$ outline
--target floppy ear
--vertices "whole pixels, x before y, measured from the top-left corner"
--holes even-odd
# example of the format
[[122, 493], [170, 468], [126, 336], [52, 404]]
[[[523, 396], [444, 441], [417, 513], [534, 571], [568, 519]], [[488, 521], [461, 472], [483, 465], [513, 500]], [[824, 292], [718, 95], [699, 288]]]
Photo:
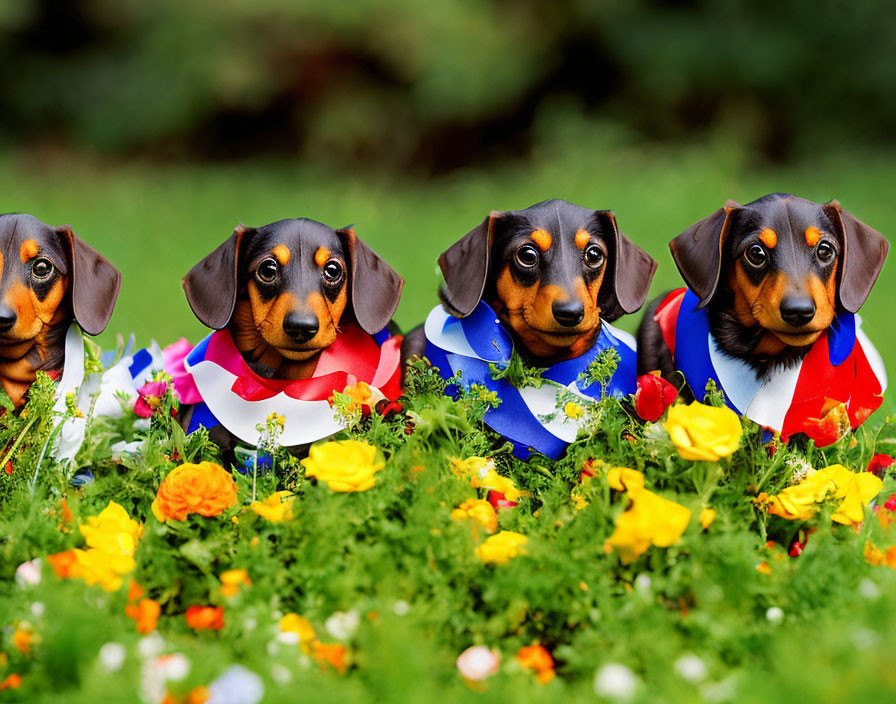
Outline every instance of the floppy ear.
[[482, 297], [488, 276], [494, 222], [505, 214], [494, 211], [481, 223], [441, 254], [438, 261], [446, 283], [441, 293], [444, 305], [453, 316], [462, 318], [467, 316], [475, 309]]
[[614, 213], [608, 210], [594, 211], [603, 233], [612, 238], [612, 278], [600, 287], [599, 302], [602, 318], [610, 322], [626, 314], [636, 312], [645, 302], [657, 264], [648, 254], [636, 245], [618, 229]]
[[109, 261], [77, 236], [68, 224], [55, 230], [68, 246], [71, 260], [71, 282], [73, 314], [80, 327], [90, 335], [97, 335], [105, 329], [111, 317], [121, 284], [121, 274]]
[[669, 246], [675, 263], [687, 285], [700, 299], [700, 307], [706, 307], [716, 292], [721, 273], [723, 245], [729, 229], [732, 214], [739, 209], [741, 205], [730, 199], [724, 207], [690, 227], [670, 242]]
[[183, 279], [182, 284], [189, 304], [194, 314], [204, 325], [217, 330], [223, 329], [230, 321], [235, 308], [237, 295], [238, 256], [242, 240], [256, 231], [239, 224], [228, 239], [193, 267]]
[[889, 244], [882, 234], [859, 220], [842, 208], [837, 201], [832, 201], [822, 206], [824, 212], [831, 221], [841, 240], [842, 249], [838, 293], [840, 304], [848, 311], [854, 313], [864, 304], [885, 262], [889, 248]]
[[375, 334], [387, 326], [391, 320], [399, 303], [404, 282], [403, 278], [399, 275], [364, 242], [358, 238], [352, 226], [336, 231], [345, 238], [350, 260], [350, 297], [355, 318], [362, 329], [369, 334]]

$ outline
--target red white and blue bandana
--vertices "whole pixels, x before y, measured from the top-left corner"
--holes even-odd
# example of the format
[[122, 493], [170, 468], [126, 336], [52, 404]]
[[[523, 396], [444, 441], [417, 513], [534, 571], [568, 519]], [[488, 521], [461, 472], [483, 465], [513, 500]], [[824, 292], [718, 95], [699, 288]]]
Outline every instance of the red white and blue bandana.
[[549, 381], [538, 388], [532, 386], [517, 388], [504, 379], [493, 379], [490, 364], [505, 368], [510, 361], [514, 345], [511, 337], [489, 305], [481, 301], [475, 310], [466, 318], [454, 318], [440, 304], [430, 312], [424, 327], [427, 340], [426, 357], [445, 379], [451, 379], [456, 372], [461, 372], [463, 385], [479, 384], [496, 393], [501, 404], [485, 412], [484, 421], [489, 427], [513, 442], [515, 455], [523, 459], [529, 458], [530, 448], [556, 460], [575, 438], [585, 419], [570, 418], [562, 409], [562, 398], [573, 396], [580, 403], [586, 404], [601, 399], [603, 390], [598, 382], [580, 388], [580, 376], [602, 351], [612, 348], [618, 352], [620, 359], [616, 372], [606, 386], [607, 395], [624, 397], [636, 391], [636, 364], [635, 341], [631, 335], [603, 322], [594, 345], [588, 352], [576, 358], [555, 364], [543, 373], [542, 378]]
[[395, 400], [400, 394], [401, 362], [400, 357], [401, 336], [391, 336], [385, 329], [373, 337], [355, 325], [344, 325], [335, 342], [322, 351], [313, 375], [309, 379], [297, 380], [266, 379], [254, 372], [240, 354], [227, 330], [213, 332], [192, 349], [184, 339], [164, 350], [165, 370], [172, 376], [180, 402], [195, 405], [187, 433], [201, 427], [211, 428], [221, 425], [240, 440], [254, 446], [260, 442], [259, 424], [263, 426], [270, 415], [275, 412], [286, 420], [279, 441], [284, 447], [307, 444], [329, 436], [345, 427], [328, 403], [333, 394], [359, 382], [364, 382], [390, 400]]
[[882, 403], [882, 395], [887, 383], [886, 371], [879, 353], [861, 330], [859, 317], [845, 311], [838, 313], [827, 333], [819, 337], [799, 364], [758, 379], [753, 369], [742, 360], [724, 354], [710, 332], [707, 310], [698, 308], [699, 298], [687, 288], [681, 288], [670, 293], [660, 305], [654, 317], [661, 329], [666, 344], [673, 355], [676, 369], [680, 370], [698, 399], [711, 379], [723, 391], [729, 407], [760, 425], [780, 433], [785, 443], [792, 434], [804, 433], [822, 447], [839, 439], [827, 416], [833, 409], [843, 409], [845, 422], [853, 429], [861, 425]]

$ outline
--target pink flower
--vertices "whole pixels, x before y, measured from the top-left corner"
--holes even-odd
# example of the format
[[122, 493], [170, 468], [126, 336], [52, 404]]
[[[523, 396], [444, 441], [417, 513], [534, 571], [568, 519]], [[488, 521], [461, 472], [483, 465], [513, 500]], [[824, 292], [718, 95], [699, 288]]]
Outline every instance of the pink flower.
[[472, 646], [459, 655], [456, 662], [457, 668], [461, 675], [466, 679], [473, 682], [479, 682], [497, 673], [500, 663], [500, 655], [496, 649], [490, 649], [485, 646]]
[[135, 403], [134, 410], [135, 414], [142, 418], [149, 418], [160, 408], [161, 402], [161, 398], [167, 393], [168, 387], [167, 382], [148, 382], [138, 389], [139, 397]]

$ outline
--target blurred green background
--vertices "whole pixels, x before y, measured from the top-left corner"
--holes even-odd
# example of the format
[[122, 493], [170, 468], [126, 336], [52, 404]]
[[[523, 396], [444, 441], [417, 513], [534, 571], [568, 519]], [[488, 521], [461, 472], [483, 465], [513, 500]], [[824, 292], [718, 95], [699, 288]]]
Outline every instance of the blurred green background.
[[[179, 287], [182, 275], [242, 222], [255, 226], [286, 217], [308, 216], [338, 227], [349, 224], [408, 280], [397, 320], [405, 328], [420, 322], [437, 298], [436, 255], [494, 209], [518, 209], [552, 196], [616, 212], [623, 230], [661, 262], [653, 294], [680, 283], [665, 246], [669, 239], [731, 198], [744, 202], [779, 189], [820, 201], [837, 198], [850, 212], [887, 235], [895, 229], [893, 158], [896, 153], [896, 14], [884, 0], [859, 0], [851, 3], [712, 0], [562, 0], [551, 2], [491, 0], [358, 0], [354, 2], [265, 0], [155, 0], [0, 0], [0, 210], [28, 212], [52, 224], [67, 223], [117, 264], [126, 278], [115, 316], [101, 343], [112, 344], [115, 333], [134, 331], [140, 342], [202, 336]], [[896, 336], [888, 302], [896, 291], [889, 265], [862, 312], [869, 333], [893, 368]], [[620, 323], [633, 330], [639, 315]]]

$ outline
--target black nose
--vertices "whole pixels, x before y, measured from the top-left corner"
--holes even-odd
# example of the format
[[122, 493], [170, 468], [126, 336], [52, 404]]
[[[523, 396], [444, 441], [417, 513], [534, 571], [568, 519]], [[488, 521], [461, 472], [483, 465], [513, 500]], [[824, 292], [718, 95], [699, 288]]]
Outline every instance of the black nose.
[[311, 339], [317, 334], [319, 327], [319, 322], [317, 317], [313, 314], [304, 314], [293, 312], [286, 315], [283, 321], [283, 330], [290, 338], [297, 342], [302, 343], [306, 342]]
[[809, 298], [799, 298], [789, 297], [783, 299], [780, 304], [780, 313], [783, 320], [790, 325], [797, 327], [805, 325], [811, 321], [815, 315], [816, 309], [814, 301]]
[[16, 314], [12, 309], [5, 305], [0, 305], [0, 332], [7, 332], [15, 325], [17, 318]]
[[571, 301], [557, 301], [553, 303], [552, 310], [553, 316], [558, 323], [566, 327], [573, 327], [579, 324], [583, 320], [585, 312], [583, 303], [580, 301], [573, 300]]

